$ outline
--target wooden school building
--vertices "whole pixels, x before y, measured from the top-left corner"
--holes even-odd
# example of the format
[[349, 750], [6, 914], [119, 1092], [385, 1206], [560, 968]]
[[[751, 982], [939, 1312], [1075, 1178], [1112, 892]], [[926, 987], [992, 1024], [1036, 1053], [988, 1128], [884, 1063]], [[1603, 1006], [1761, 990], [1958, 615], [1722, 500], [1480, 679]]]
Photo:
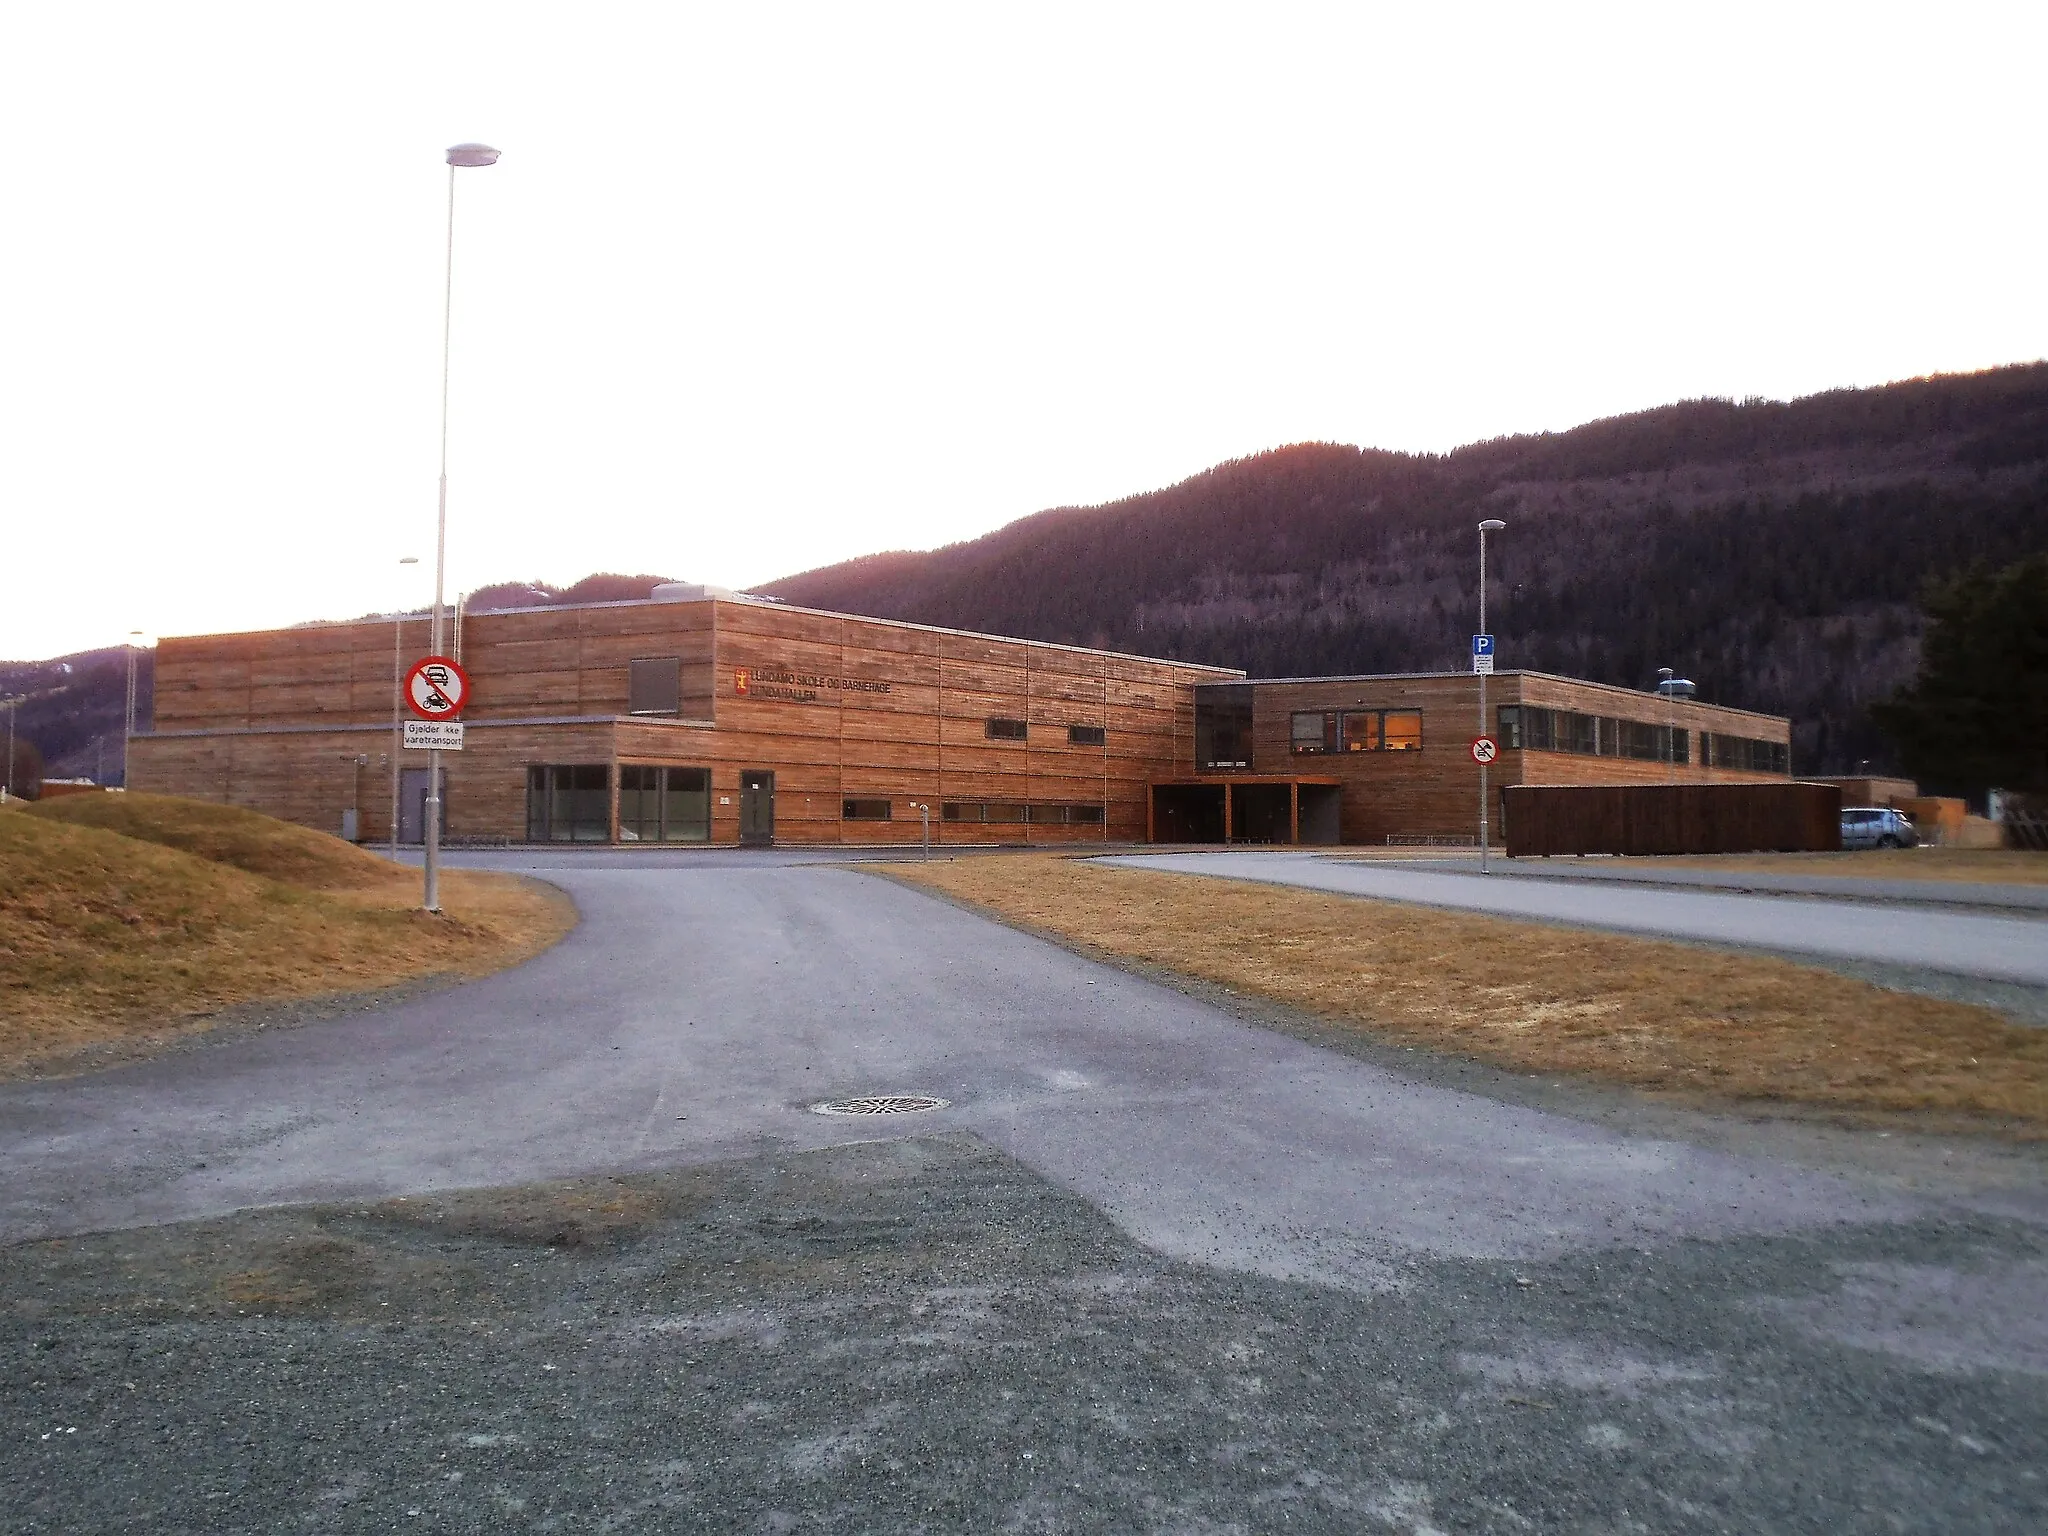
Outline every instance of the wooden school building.
[[[1136, 842], [1382, 842], [1470, 837], [1476, 806], [1477, 679], [1461, 674], [1250, 681], [1235, 670], [810, 610], [706, 589], [669, 590], [655, 599], [470, 614], [456, 652], [471, 680], [463, 751], [444, 753], [443, 835], [460, 843], [870, 844], [917, 841], [927, 809], [934, 842], [949, 844]], [[394, 711], [398, 674], [429, 650], [424, 615], [247, 634], [163, 639], [156, 654], [155, 717], [130, 748], [133, 788], [231, 803], [375, 843], [391, 838], [394, 780], [399, 841], [421, 840], [428, 754], [400, 748]], [[1786, 720], [1532, 673], [1492, 677], [1489, 709], [1502, 747], [1493, 784], [1786, 779]]]

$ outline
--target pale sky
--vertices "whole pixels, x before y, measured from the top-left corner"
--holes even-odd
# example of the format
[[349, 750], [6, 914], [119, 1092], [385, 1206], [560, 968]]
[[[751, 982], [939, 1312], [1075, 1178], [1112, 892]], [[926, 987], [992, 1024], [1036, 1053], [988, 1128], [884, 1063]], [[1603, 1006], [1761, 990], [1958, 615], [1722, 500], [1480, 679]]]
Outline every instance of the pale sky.
[[4, 0], [0, 36], [0, 658], [29, 659], [150, 635], [246, 629], [423, 603], [431, 591], [447, 145], [477, 138], [503, 149], [499, 166], [458, 173], [448, 588], [621, 569], [741, 587], [861, 553], [965, 540], [1044, 506], [1097, 502], [1171, 483], [1224, 459], [1310, 438], [1428, 451], [1703, 395], [1790, 395], [2048, 356], [2040, 120], [2048, 6], [2006, 5], [1012, 5], [33, 4]]

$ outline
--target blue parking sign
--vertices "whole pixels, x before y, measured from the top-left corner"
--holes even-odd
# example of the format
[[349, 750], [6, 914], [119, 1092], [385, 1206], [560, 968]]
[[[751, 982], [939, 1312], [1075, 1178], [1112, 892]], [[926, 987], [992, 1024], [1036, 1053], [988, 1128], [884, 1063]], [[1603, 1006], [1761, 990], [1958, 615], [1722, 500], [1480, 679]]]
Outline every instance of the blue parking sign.
[[1472, 638], [1472, 654], [1475, 658], [1492, 656], [1494, 652], [1494, 636], [1490, 634], [1474, 634]]

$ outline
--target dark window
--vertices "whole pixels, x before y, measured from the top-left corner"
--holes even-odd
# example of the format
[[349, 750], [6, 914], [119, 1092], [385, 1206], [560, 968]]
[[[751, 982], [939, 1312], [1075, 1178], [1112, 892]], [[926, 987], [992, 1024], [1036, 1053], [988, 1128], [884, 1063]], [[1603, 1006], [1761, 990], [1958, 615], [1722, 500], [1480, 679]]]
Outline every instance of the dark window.
[[953, 822], [980, 822], [984, 820], [985, 807], [979, 803], [947, 802], [942, 804], [942, 821]]
[[680, 713], [680, 657], [633, 659], [629, 665], [629, 713], [637, 715], [674, 715]]
[[1557, 750], [1583, 755], [1597, 755], [1599, 750], [1599, 719], [1594, 716], [1560, 711], [1556, 716], [1555, 733]]
[[622, 841], [707, 842], [710, 836], [709, 770], [704, 768], [622, 765], [619, 771], [619, 836]]
[[844, 820], [887, 821], [892, 819], [892, 802], [888, 800], [847, 798], [842, 802], [842, 816]]
[[1068, 738], [1070, 745], [1100, 747], [1106, 744], [1106, 730], [1100, 726], [1071, 725], [1068, 729]]
[[1334, 712], [1298, 712], [1291, 715], [1290, 735], [1291, 749], [1296, 754], [1329, 752], [1337, 749], [1339, 716]]
[[1027, 738], [1028, 730], [1027, 723], [1023, 720], [999, 717], [994, 717], [987, 720], [986, 733], [989, 738], [1009, 740], [1023, 740]]
[[1502, 750], [1519, 750], [1524, 747], [1523, 730], [1524, 709], [1520, 706], [1500, 706], [1497, 712], [1497, 738]]
[[1785, 743], [1758, 740], [1721, 734], [1702, 733], [1700, 744], [1702, 765], [1781, 775], [1789, 774], [1789, 752]]
[[1249, 684], [1199, 684], [1195, 686], [1195, 738], [1196, 766], [1199, 771], [1247, 770], [1252, 766], [1253, 690]]
[[529, 842], [605, 842], [610, 840], [610, 787], [608, 766], [598, 765], [535, 765], [528, 768], [527, 818]]
[[1105, 823], [1105, 807], [1100, 804], [1079, 804], [1067, 807], [1068, 819], [1072, 823], [1097, 825]]
[[1022, 823], [1026, 821], [1028, 814], [1027, 807], [1022, 804], [997, 804], [991, 803], [984, 806], [984, 821], [989, 822]]

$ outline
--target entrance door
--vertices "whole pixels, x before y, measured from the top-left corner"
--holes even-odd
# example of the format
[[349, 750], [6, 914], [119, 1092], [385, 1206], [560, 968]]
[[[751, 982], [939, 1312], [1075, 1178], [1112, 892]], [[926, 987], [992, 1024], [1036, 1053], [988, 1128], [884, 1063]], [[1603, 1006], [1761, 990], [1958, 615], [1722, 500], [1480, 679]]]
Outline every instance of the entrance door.
[[[399, 842], [418, 846], [424, 843], [429, 770], [423, 768], [401, 770]], [[447, 775], [445, 767], [441, 775], [442, 790], [440, 824], [441, 837], [445, 840], [447, 828]]]
[[772, 771], [747, 770], [741, 773], [740, 800], [740, 841], [742, 846], [771, 846], [774, 838], [774, 775]]

